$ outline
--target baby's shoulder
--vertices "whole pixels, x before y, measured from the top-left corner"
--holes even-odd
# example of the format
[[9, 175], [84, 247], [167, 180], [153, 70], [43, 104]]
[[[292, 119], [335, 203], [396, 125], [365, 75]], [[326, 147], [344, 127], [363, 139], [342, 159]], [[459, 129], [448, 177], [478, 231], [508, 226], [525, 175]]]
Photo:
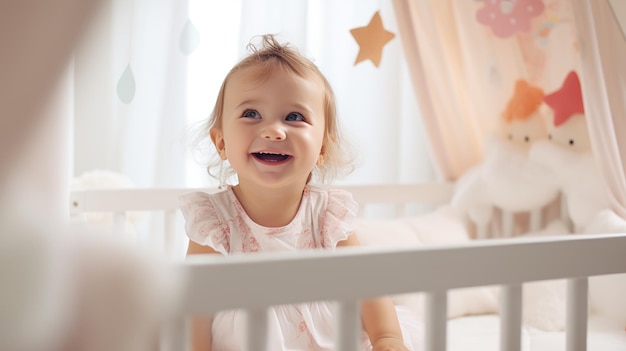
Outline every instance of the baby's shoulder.
[[343, 212], [347, 211], [356, 213], [358, 210], [358, 204], [354, 199], [352, 194], [344, 189], [312, 185], [308, 187], [309, 195], [311, 203], [313, 206], [325, 212], [336, 212], [338, 211]]
[[179, 207], [185, 220], [185, 230], [189, 238], [193, 241], [201, 245], [208, 246], [224, 255], [228, 255], [230, 251], [230, 228], [228, 224], [228, 219], [232, 217], [235, 211], [230, 204], [228, 189], [210, 193], [197, 191], [188, 193], [179, 197]]
[[184, 215], [194, 213], [202, 212], [205, 218], [208, 214], [210, 218], [218, 218], [228, 214], [229, 213], [235, 211], [230, 194], [230, 188], [226, 188], [211, 192], [196, 191], [184, 194], [179, 197], [179, 207]]
[[348, 191], [340, 188], [336, 188], [318, 185], [308, 185], [307, 190], [312, 198], [326, 198], [330, 199], [330, 198], [342, 200], [346, 201], [353, 200], [352, 194]]
[[334, 188], [312, 187], [310, 189], [311, 204], [320, 227], [319, 233], [322, 247], [334, 249], [339, 241], [345, 240], [350, 234], [354, 232], [354, 222], [357, 216], [359, 210], [357, 202], [353, 198], [351, 193], [342, 189]]

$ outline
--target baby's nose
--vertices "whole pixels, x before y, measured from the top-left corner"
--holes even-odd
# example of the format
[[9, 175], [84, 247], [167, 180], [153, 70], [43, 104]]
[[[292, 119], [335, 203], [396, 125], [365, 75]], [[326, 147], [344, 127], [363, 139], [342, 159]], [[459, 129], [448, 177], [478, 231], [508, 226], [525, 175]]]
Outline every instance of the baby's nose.
[[285, 140], [286, 138], [286, 133], [284, 129], [274, 125], [270, 126], [269, 126], [262, 131], [262, 138], [267, 140], [280, 141]]

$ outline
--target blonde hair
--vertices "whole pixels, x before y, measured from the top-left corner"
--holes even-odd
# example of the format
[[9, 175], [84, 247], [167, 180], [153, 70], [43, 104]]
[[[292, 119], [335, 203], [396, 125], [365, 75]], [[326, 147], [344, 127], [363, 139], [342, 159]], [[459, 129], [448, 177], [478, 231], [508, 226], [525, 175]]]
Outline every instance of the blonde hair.
[[[246, 47], [250, 54], [237, 63], [226, 76], [221, 86], [212, 112], [209, 118], [195, 127], [193, 142], [200, 153], [206, 155], [206, 151], [209, 146], [215, 151], [209, 136], [211, 129], [221, 127], [226, 87], [231, 77], [238, 71], [252, 67], [259, 67], [258, 78], [260, 82], [267, 78], [277, 69], [282, 69], [295, 74], [301, 78], [316, 77], [320, 79], [324, 87], [324, 101], [325, 127], [321, 157], [324, 161], [316, 165], [309, 179], [314, 178], [323, 183], [329, 183], [336, 178], [349, 174], [354, 168], [354, 158], [352, 152], [346, 142], [342, 138], [337, 118], [335, 96], [331, 86], [325, 77], [312, 61], [304, 57], [294, 48], [286, 44], [279, 43], [273, 34], [260, 35], [261, 43], [255, 46], [251, 41]], [[236, 173], [229, 167], [222, 171], [223, 161], [218, 156], [216, 152], [212, 152], [213, 157], [209, 161], [201, 162], [206, 164], [208, 174], [221, 181], [230, 177]]]

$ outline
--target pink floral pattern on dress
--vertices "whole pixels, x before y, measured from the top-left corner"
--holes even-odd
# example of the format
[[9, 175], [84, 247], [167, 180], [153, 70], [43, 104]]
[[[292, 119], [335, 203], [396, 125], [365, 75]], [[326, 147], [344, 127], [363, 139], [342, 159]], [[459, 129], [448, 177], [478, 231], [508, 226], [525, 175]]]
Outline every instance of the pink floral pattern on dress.
[[300, 249], [312, 249], [316, 247], [315, 242], [312, 231], [311, 226], [306, 226], [303, 230], [298, 233], [297, 243], [297, 247]]
[[320, 218], [320, 227], [322, 243], [322, 247], [327, 248], [333, 248], [333, 243], [331, 239], [331, 234], [337, 231], [338, 227], [339, 227], [337, 223], [332, 222], [328, 220], [329, 216], [325, 212]]
[[337, 242], [346, 238], [352, 231], [353, 220], [356, 216], [357, 206], [349, 193], [339, 190], [328, 190], [306, 187], [303, 192], [301, 206], [292, 222], [283, 227], [277, 228], [262, 227], [254, 223], [247, 215], [231, 189], [212, 194], [194, 193], [183, 196], [181, 208], [186, 221], [186, 230], [190, 239], [202, 245], [206, 245], [225, 255], [233, 253], [250, 253], [262, 251], [278, 251], [320, 248], [334, 248]]
[[520, 31], [528, 31], [530, 28], [530, 22], [532, 18], [538, 16], [544, 11], [545, 6], [542, 0], [484, 0], [484, 6], [477, 12], [476, 17], [479, 23], [483, 24], [490, 27], [495, 35], [501, 38], [507, 38]]
[[266, 235], [271, 237], [276, 236], [285, 232], [285, 228], [281, 227], [279, 228], [270, 228], [266, 231], [265, 235]]
[[[186, 220], [186, 228], [189, 238], [201, 244], [209, 246], [226, 255], [234, 253], [293, 251], [322, 247], [333, 249], [338, 240], [342, 240], [353, 231], [353, 224], [358, 208], [351, 195], [345, 191], [307, 187], [304, 191], [300, 207], [294, 219], [284, 227], [276, 228], [264, 227], [252, 221], [238, 202], [231, 188], [212, 194], [198, 193], [185, 197], [181, 209]], [[317, 328], [318, 323], [326, 323], [333, 318], [332, 309], [326, 306], [327, 302], [316, 302], [309, 304], [278, 306], [272, 307], [278, 312], [273, 314], [271, 323], [276, 323], [286, 334], [281, 336], [281, 340], [288, 340], [291, 349], [308, 350], [322, 350], [321, 345], [335, 337], [329, 328]], [[244, 342], [237, 337], [236, 322], [242, 311], [222, 311], [215, 314], [213, 322], [214, 335], [224, 336], [213, 340], [215, 349], [240, 349]], [[283, 349], [278, 347], [271, 350]]]
[[305, 321], [303, 319], [298, 325], [298, 334], [297, 338], [301, 338], [303, 337], [307, 339], [308, 349], [311, 350], [316, 349], [317, 344], [314, 339]]
[[209, 223], [205, 223], [200, 226], [199, 231], [200, 235], [207, 237], [211, 236], [213, 244], [222, 244], [226, 252], [230, 252], [230, 229], [225, 223], [220, 221], [216, 224]]
[[204, 245], [208, 244], [219, 251], [220, 245], [226, 252], [230, 252], [230, 228], [227, 223], [220, 219], [218, 215], [215, 207], [208, 195], [203, 193], [194, 193], [183, 196], [183, 203], [181, 210], [186, 220], [186, 228], [188, 233], [193, 233], [194, 237], [192, 239]]
[[260, 251], [260, 247], [259, 243], [253, 234], [251, 229], [245, 221], [242, 215], [238, 215], [231, 219], [231, 225], [235, 228], [237, 232], [241, 237], [241, 252], [246, 253], [251, 253]]
[[352, 201], [350, 195], [350, 201], [345, 197], [349, 195], [342, 192], [330, 191], [326, 210], [321, 214], [319, 220], [319, 226], [320, 230], [322, 247], [327, 248], [334, 248], [338, 240], [342, 240], [349, 235], [351, 231], [344, 230], [344, 227], [347, 222], [351, 226], [353, 220], [356, 216], [356, 206], [350, 207], [346, 205]]

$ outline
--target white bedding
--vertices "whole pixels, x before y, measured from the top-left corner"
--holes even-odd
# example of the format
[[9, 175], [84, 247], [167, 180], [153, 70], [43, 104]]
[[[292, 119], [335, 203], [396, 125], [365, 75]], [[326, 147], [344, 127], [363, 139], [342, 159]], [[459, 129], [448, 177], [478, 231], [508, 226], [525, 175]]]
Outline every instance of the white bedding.
[[[485, 315], [481, 316], [471, 316], [453, 319], [448, 321], [448, 351], [499, 351], [499, 339], [500, 321], [498, 315]], [[610, 322], [597, 316], [591, 316], [589, 322], [588, 351], [626, 351], [626, 331], [618, 324]], [[532, 327], [522, 326], [522, 351], [550, 351], [565, 350], [565, 332], [547, 332]]]
[[[448, 351], [500, 351], [499, 340], [500, 320], [497, 314], [499, 309], [498, 287], [479, 287], [474, 288], [450, 290], [448, 296]], [[359, 219], [355, 229], [364, 245], [371, 246], [418, 246], [470, 242], [470, 238], [464, 222], [445, 206], [430, 213], [418, 216], [381, 220]], [[566, 296], [564, 279], [552, 281], [530, 282], [524, 285], [522, 344], [522, 351], [552, 351], [565, 350], [565, 327], [566, 311], [565, 304]], [[626, 291], [626, 275], [595, 277], [590, 280], [590, 299], [591, 309], [589, 319], [588, 351], [626, 351], [626, 333], [624, 324], [610, 322], [611, 310], [623, 308], [624, 302], [620, 296], [622, 291]], [[396, 296], [393, 300], [410, 308], [419, 318], [423, 318], [422, 301], [419, 294], [409, 294], [402, 296]], [[531, 235], [558, 235], [567, 233], [564, 227], [558, 221]], [[615, 320], [623, 321], [624, 311], [613, 311], [616, 316]]]

